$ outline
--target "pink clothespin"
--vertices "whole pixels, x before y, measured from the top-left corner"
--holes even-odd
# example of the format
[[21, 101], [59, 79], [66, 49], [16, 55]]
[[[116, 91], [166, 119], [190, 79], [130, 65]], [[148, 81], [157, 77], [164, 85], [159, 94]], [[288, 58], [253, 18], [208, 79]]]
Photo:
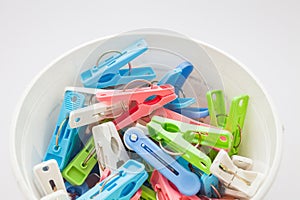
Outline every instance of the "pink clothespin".
[[130, 200], [139, 200], [141, 196], [142, 192], [142, 191], [141, 187], [134, 195], [134, 196], [131, 197]]
[[187, 117], [178, 113], [163, 107], [160, 108], [152, 112], [149, 116], [142, 118], [142, 120], [141, 124], [144, 124], [150, 122], [152, 117], [155, 116], [159, 116], [175, 120], [191, 124], [202, 126], [209, 127], [210, 125], [203, 123], [200, 122], [193, 119]]
[[200, 198], [195, 195], [191, 196], [186, 196], [180, 193], [179, 192], [175, 186], [167, 179], [156, 170], [154, 170], [151, 177], [150, 182], [155, 191], [156, 193], [157, 191], [157, 199], [162, 200], [200, 200]]
[[166, 104], [177, 98], [177, 96], [174, 91], [174, 87], [170, 85], [163, 85], [161, 86], [153, 85], [149, 87], [138, 88], [119, 91], [114, 91], [100, 92], [95, 95], [98, 101], [110, 106], [121, 102], [125, 108], [127, 105], [127, 112], [125, 112], [114, 120], [115, 125], [118, 130], [123, 128], [133, 123], [139, 119], [152, 113], [153, 111], [162, 107]]

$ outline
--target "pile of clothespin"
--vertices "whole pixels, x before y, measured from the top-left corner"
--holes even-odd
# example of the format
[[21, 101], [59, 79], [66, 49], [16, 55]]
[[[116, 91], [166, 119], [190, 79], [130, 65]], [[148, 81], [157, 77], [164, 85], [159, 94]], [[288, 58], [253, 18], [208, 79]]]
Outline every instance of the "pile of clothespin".
[[[84, 87], [67, 87], [56, 125], [53, 129], [52, 136], [43, 160], [33, 168], [37, 187], [40, 191], [43, 200], [58, 199], [62, 200], [69, 199], [88, 200], [92, 199], [111, 200], [123, 200], [136, 199], [152, 200], [157, 199], [161, 200], [232, 199], [244, 199], [251, 198], [256, 192], [263, 180], [263, 174], [250, 170], [254, 162], [249, 158], [243, 157], [238, 154], [243, 135], [242, 133], [248, 104], [249, 96], [243, 95], [236, 97], [232, 100], [229, 112], [226, 111], [225, 98], [222, 90], [215, 90], [207, 92], [207, 108], [194, 108], [195, 98], [182, 96], [184, 83], [188, 79], [194, 68], [190, 62], [182, 62], [174, 69], [166, 73], [160, 81], [153, 81], [156, 76], [155, 71], [150, 67], [134, 67], [131, 63], [134, 59], [146, 52], [148, 48], [146, 41], [142, 39], [122, 51], [108, 51], [114, 55], [103, 61], [99, 59], [94, 67], [81, 73], [81, 80]], [[203, 118], [210, 119], [209, 125], [201, 122]]]

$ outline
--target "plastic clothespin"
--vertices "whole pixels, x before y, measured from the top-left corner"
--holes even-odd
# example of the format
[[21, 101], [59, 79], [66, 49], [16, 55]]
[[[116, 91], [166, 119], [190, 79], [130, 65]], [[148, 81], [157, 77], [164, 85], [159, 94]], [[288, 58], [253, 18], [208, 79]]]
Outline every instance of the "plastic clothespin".
[[109, 200], [114, 199], [123, 200], [127, 200], [131, 198], [141, 186], [148, 177], [148, 175], [143, 164], [133, 160], [128, 160], [125, 164], [115, 171], [109, 176], [80, 197], [79, 196], [78, 200], [87, 200], [94, 199]]
[[[63, 179], [61, 175], [60, 170], [58, 166], [57, 161], [53, 159], [50, 160], [46, 161], [45, 161], [41, 163], [34, 166], [33, 171], [38, 188], [40, 188], [42, 192], [46, 199], [52, 199], [49, 197], [56, 196], [60, 196], [58, 197], [64, 196], [61, 191], [65, 192], [66, 194], [66, 190]], [[55, 194], [52, 193], [57, 193]], [[52, 195], [50, 196], [47, 195]]]
[[66, 91], [64, 95], [64, 100], [60, 110], [60, 113], [56, 125], [56, 127], [53, 134], [46, 153], [43, 160], [46, 161], [46, 160], [55, 159], [59, 166], [60, 170], [63, 170], [73, 156], [79, 151], [81, 147], [81, 143], [78, 135], [79, 129], [72, 129], [68, 123], [69, 119], [69, 115], [72, 110], [75, 110], [83, 107], [84, 105], [85, 98], [82, 94], [70, 91]]
[[140, 200], [141, 195], [142, 191], [142, 190], [140, 187], [135, 194], [129, 199], [132, 200]]
[[147, 162], [156, 169], [175, 185], [181, 193], [188, 196], [191, 195], [195, 195], [200, 189], [200, 182], [197, 176], [191, 172], [190, 172], [185, 169], [179, 164], [178, 164], [174, 158], [167, 154], [160, 148], [139, 129], [134, 127], [127, 129], [124, 135], [124, 142], [127, 147], [135, 151], [139, 155]]
[[247, 110], [248, 105], [249, 97], [248, 95], [243, 95], [234, 97], [231, 103], [230, 110], [228, 116], [226, 115], [225, 98], [223, 92], [220, 90], [214, 90], [208, 92], [206, 96], [207, 98], [209, 112], [210, 114], [211, 124], [217, 126], [224, 128], [233, 134], [233, 141], [231, 151], [230, 149], [229, 155], [234, 155], [238, 153], [239, 148], [241, 141], [241, 132], [243, 128]]
[[248, 199], [249, 197], [247, 195], [240, 191], [232, 189], [230, 189], [224, 186], [223, 185], [221, 189], [224, 196], [225, 195], [230, 197], [234, 197], [236, 199]]
[[78, 186], [74, 186], [68, 182], [65, 182], [66, 189], [68, 193], [69, 193], [71, 197], [72, 195], [72, 199], [75, 199], [79, 197], [86, 192], [91, 188], [93, 187], [99, 182], [100, 178], [97, 173], [93, 173], [91, 174], [90, 174], [82, 185]]
[[145, 125], [151, 121], [152, 117], [157, 116], [158, 116], [162, 117], [179, 121], [191, 124], [203, 126], [210, 127], [210, 125], [203, 123], [200, 122], [185, 116], [179, 113], [173, 111], [166, 108], [160, 108], [152, 112], [149, 116], [144, 117], [138, 121], [142, 123], [140, 124], [145, 124]]
[[210, 169], [212, 173], [213, 174], [227, 187], [233, 188], [240, 191], [244, 193], [248, 196], [250, 197], [254, 195], [262, 182], [264, 177], [263, 174], [259, 173], [260, 172], [249, 171], [241, 169], [234, 165], [228, 154], [228, 153], [221, 149], [212, 164]]
[[175, 69], [167, 73], [157, 84], [157, 85], [161, 85], [168, 84], [173, 85], [175, 89], [175, 94], [179, 97], [174, 100], [166, 105], [165, 106], [165, 107], [173, 110], [174, 109], [178, 109], [185, 108], [189, 106], [194, 103], [195, 103], [195, 99], [193, 98], [179, 98], [180, 94], [180, 91], [182, 91], [182, 88], [186, 80], [192, 71], [193, 69], [193, 65], [189, 62], [186, 61], [177, 66]]
[[161, 128], [162, 128], [164, 133], [160, 133], [162, 134], [167, 133], [175, 134], [173, 133], [180, 133], [186, 141], [196, 144], [200, 144], [200, 145], [212, 147], [216, 149], [222, 149], [229, 150], [231, 146], [232, 136], [232, 134], [228, 131], [213, 127], [202, 126], [200, 125], [195, 125], [171, 119], [170, 119], [157, 116], [153, 118], [152, 117], [152, 121], [160, 124]]
[[176, 109], [172, 109], [172, 110], [185, 116], [193, 119], [197, 119], [204, 118], [210, 115], [209, 114], [208, 108], [204, 108], [190, 107], [186, 107], [188, 108]]
[[[135, 122], [139, 119], [150, 114], [155, 110], [162, 107], [173, 100], [177, 97], [174, 92], [174, 87], [170, 85], [161, 85], [163, 86], [152, 85], [154, 86], [132, 89], [120, 92], [118, 91], [114, 92], [110, 91], [97, 93], [96, 97], [98, 101], [111, 106], [117, 103], [128, 106], [128, 110], [115, 119], [113, 120], [118, 130], [123, 128]], [[150, 100], [146, 100], [150, 97], [155, 97]]]
[[253, 163], [252, 159], [238, 155], [233, 155], [231, 158], [233, 162], [237, 167], [242, 169], [247, 170], [251, 169], [253, 165]]
[[150, 181], [152, 186], [157, 193], [157, 199], [162, 200], [179, 200], [183, 199], [188, 200], [200, 200], [200, 198], [195, 195], [191, 196], [192, 195], [188, 196], [181, 194], [173, 184], [161, 174], [156, 170], [154, 170], [151, 177]]
[[[219, 182], [217, 177], [212, 174], [209, 175], [205, 173], [199, 169], [194, 166], [184, 159], [182, 157], [178, 156], [176, 159], [177, 162], [182, 165], [185, 169], [189, 170], [198, 175], [199, 178], [201, 183], [201, 188], [199, 193], [208, 197], [213, 197], [217, 198], [219, 194], [215, 193], [218, 192], [219, 192]], [[216, 190], [218, 191], [215, 191]]]
[[63, 171], [62, 174], [65, 179], [70, 183], [73, 185], [82, 185], [96, 164], [97, 163], [96, 154], [96, 149], [95, 149], [93, 137], [91, 137], [85, 146], [76, 156], [67, 166]]
[[142, 193], [140, 199], [143, 200], [156, 200], [156, 194], [153, 190], [148, 187], [144, 185], [142, 185], [141, 188], [142, 189]]
[[183, 158], [190, 162], [192, 164], [206, 173], [210, 174], [209, 167], [210, 169], [211, 162], [210, 158], [194, 146], [189, 143], [179, 131], [179, 127], [172, 123], [163, 123], [168, 119], [157, 116], [153, 116], [151, 121], [147, 125], [150, 136], [157, 141], [162, 142], [166, 144], [174, 151], [181, 154]]
[[66, 192], [62, 190], [59, 190], [55, 192], [41, 198], [40, 200], [71, 200], [71, 199], [67, 192]]
[[129, 157], [123, 144], [121, 140], [118, 132], [113, 122], [108, 122], [98, 125], [99, 126], [94, 126], [92, 130], [96, 149], [99, 164], [100, 163], [101, 163], [100, 170], [104, 168], [108, 168], [113, 171], [117, 169], [122, 165], [128, 160], [129, 160]]
[[157, 76], [151, 67], [143, 67], [128, 69], [119, 69], [121, 68], [146, 51], [148, 49], [147, 44], [145, 40], [141, 39], [133, 44], [127, 48], [122, 52], [111, 57], [102, 62], [96, 64], [98, 65], [81, 73], [81, 81], [85, 87], [92, 88], [102, 88], [124, 84], [125, 84], [133, 80], [138, 79], [151, 80]]

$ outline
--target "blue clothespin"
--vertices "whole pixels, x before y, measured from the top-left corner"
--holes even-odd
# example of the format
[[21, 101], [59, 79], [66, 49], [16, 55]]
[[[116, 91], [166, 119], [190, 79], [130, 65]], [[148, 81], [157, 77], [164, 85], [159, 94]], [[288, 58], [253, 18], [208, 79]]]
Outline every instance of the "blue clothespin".
[[82, 108], [84, 105], [85, 100], [85, 96], [79, 93], [71, 91], [65, 91], [64, 99], [56, 125], [54, 132], [45, 155], [43, 161], [46, 161], [51, 159], [55, 159], [59, 166], [60, 170], [63, 170], [68, 163], [71, 159], [80, 150], [81, 144], [78, 134], [80, 129], [76, 128], [72, 129], [68, 124], [70, 112], [77, 109]]
[[192, 119], [198, 119], [203, 118], [208, 116], [209, 114], [208, 108], [189, 107], [185, 108], [179, 109], [174, 109], [172, 110], [178, 113], [183, 115]]
[[166, 153], [160, 148], [150, 139], [145, 135], [141, 129], [134, 127], [127, 130], [124, 135], [124, 143], [128, 148], [133, 150], [142, 157], [142, 158], [156, 169], [165, 177], [174, 184], [181, 193], [188, 196], [195, 195], [200, 189], [200, 182], [197, 176], [191, 172], [187, 170], [177, 163], [176, 160]]
[[144, 165], [134, 160], [128, 160], [127, 162], [105, 179], [101, 182], [88, 191], [80, 197], [79, 196], [78, 200], [89, 200], [93, 199], [110, 200], [114, 199], [123, 200], [129, 200], [142, 185], [146, 180], [148, 178], [148, 174], [145, 170]]
[[[159, 81], [157, 85], [161, 85], [168, 84], [173, 85], [175, 90], [176, 95], [179, 96], [183, 86], [186, 80], [192, 71], [193, 69], [193, 65], [189, 62], [186, 61], [177, 66], [175, 69], [169, 72]], [[194, 98], [179, 98], [178, 96], [178, 98], [171, 102], [166, 105], [165, 107], [173, 110], [174, 109], [179, 109], [187, 107], [196, 102]]]
[[125, 84], [133, 80], [138, 79], [151, 80], [157, 76], [151, 67], [143, 67], [128, 69], [119, 69], [121, 68], [146, 51], [148, 49], [147, 44], [145, 40], [141, 39], [127, 48], [122, 52], [113, 56], [98, 64], [92, 68], [85, 71], [81, 74], [81, 81], [85, 87], [94, 88], [102, 88], [124, 84]]
[[99, 182], [100, 178], [97, 173], [91, 173], [87, 178], [83, 184], [79, 186], [75, 186], [66, 181], [65, 184], [66, 189], [68, 193], [69, 193], [71, 197], [72, 195], [72, 199], [76, 199], [85, 193], [91, 188], [93, 187]]
[[218, 196], [218, 194], [216, 194], [215, 190], [219, 190], [219, 181], [217, 177], [211, 174], [209, 175], [203, 172], [199, 169], [196, 167], [195, 167], [187, 161], [181, 157], [179, 156], [177, 156], [176, 161], [186, 169], [191, 171], [198, 175], [200, 180], [201, 184], [200, 194], [212, 198], [217, 198]]

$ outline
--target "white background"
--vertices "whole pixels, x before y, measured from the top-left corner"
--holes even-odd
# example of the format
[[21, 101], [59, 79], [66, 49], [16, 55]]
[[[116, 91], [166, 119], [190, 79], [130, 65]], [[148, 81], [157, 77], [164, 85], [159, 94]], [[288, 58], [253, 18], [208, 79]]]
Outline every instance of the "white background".
[[11, 170], [9, 152], [9, 141], [11, 119], [15, 112], [15, 107], [23, 91], [33, 78], [49, 63], [54, 59], [75, 46], [100, 37], [133, 29], [150, 27], [155, 28], [167, 28], [206, 42], [215, 46], [234, 56], [243, 63], [258, 77], [273, 100], [279, 115], [285, 126], [285, 130], [283, 142], [284, 148], [281, 167], [276, 180], [265, 199], [290, 199], [299, 197], [300, 164], [299, 159], [300, 133], [298, 129], [300, 110], [299, 86], [300, 74], [299, 66], [300, 62], [299, 50], [300, 40], [300, 4], [298, 0], [272, 1], [254, 1], [230, 0], [216, 1], [184, 0], [118, 1], [76, 1], [46, 0], [32, 1], [0, 0], [0, 72], [1, 114], [0, 118], [1, 148], [0, 160], [1, 166], [0, 199], [24, 199], [18, 188]]

